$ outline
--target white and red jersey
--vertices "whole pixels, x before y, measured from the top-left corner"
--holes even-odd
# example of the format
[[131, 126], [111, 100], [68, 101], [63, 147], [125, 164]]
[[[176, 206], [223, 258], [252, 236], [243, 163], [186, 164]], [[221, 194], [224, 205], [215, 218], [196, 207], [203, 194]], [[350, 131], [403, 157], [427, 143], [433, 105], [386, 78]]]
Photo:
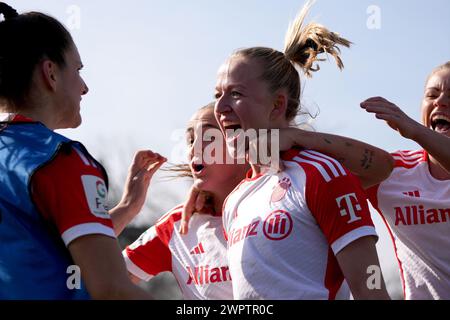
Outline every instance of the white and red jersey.
[[139, 239], [125, 249], [123, 253], [129, 272], [142, 280], [147, 281], [161, 272], [168, 271], [173, 273], [179, 285], [185, 299], [213, 299], [227, 300], [232, 299], [232, 292], [231, 279], [226, 256], [226, 242], [223, 235], [222, 222], [222, 217], [205, 214], [194, 214], [189, 221], [189, 232], [185, 235], [179, 234], [179, 229], [183, 206], [181, 205], [171, 210], [159, 219], [156, 224], [143, 233]]
[[228, 254], [230, 269], [233, 280], [233, 292], [235, 299], [322, 299], [349, 298], [348, 288], [341, 290], [344, 278], [335, 256], [341, 250], [355, 240], [365, 236], [376, 236], [376, 231], [371, 220], [366, 197], [356, 178], [336, 160], [313, 150], [300, 151], [293, 149], [283, 154], [282, 158], [285, 169], [278, 173], [268, 173], [245, 179], [228, 197], [224, 204], [223, 217], [224, 228], [228, 244]]
[[450, 180], [438, 180], [432, 177], [429, 170], [428, 155], [423, 149], [418, 151], [399, 151], [391, 154], [395, 160], [395, 166], [390, 176], [384, 181], [368, 190], [369, 198], [372, 204], [381, 214], [393, 238], [395, 251], [399, 262], [405, 295], [405, 299], [450, 299]]

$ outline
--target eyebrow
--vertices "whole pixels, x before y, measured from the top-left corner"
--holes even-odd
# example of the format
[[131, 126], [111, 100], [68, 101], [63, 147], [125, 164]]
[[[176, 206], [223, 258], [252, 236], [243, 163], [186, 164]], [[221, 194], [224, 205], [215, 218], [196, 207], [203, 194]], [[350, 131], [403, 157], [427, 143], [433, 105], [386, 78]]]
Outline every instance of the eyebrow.
[[[218, 126], [216, 126], [209, 124], [205, 124], [202, 126], [206, 129], [215, 129], [220, 130]], [[192, 134], [194, 132], [194, 128], [191, 126], [189, 126], [186, 130], [185, 134]]]
[[[240, 84], [232, 84], [228, 86], [227, 85], [226, 89], [235, 88], [237, 88], [245, 90], [247, 88], [244, 85]], [[216, 86], [215, 89], [216, 90], [217, 90], [220, 88]]]
[[[430, 91], [432, 90], [436, 91], [440, 91], [442, 90], [439, 88], [437, 87], [428, 87], [424, 90], [426, 91]], [[445, 89], [441, 91], [443, 91], [448, 91], [446, 92], [450, 91], [450, 88]]]

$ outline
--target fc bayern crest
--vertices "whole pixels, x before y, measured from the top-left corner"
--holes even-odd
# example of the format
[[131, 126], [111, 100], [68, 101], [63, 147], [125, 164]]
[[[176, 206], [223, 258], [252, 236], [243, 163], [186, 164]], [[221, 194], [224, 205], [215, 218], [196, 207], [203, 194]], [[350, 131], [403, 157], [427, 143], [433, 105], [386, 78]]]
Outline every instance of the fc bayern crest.
[[274, 188], [271, 197], [271, 202], [277, 202], [283, 199], [291, 185], [291, 180], [287, 177], [285, 177], [280, 180], [279, 180], [277, 184]]

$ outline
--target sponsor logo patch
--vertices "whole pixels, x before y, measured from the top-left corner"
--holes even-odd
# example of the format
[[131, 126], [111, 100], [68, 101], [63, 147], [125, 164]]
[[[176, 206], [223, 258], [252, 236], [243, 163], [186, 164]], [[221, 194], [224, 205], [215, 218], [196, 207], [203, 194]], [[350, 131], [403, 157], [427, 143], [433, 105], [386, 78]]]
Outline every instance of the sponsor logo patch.
[[271, 240], [280, 240], [284, 239], [289, 236], [292, 230], [293, 226], [293, 222], [291, 217], [289, 213], [283, 210], [276, 210], [268, 215], [265, 220], [263, 226], [263, 232], [266, 237]]
[[103, 180], [97, 176], [91, 175], [82, 175], [81, 178], [87, 202], [90, 210], [93, 215], [97, 217], [105, 219], [109, 219], [110, 217], [108, 213], [106, 204], [107, 200], [107, 189], [105, 184]]

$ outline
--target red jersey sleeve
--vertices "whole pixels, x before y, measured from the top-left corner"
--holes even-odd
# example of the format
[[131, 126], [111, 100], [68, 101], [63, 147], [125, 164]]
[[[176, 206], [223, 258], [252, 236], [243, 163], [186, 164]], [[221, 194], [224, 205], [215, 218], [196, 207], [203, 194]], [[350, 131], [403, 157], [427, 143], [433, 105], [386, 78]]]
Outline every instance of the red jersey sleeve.
[[56, 226], [66, 246], [72, 241], [79, 237], [90, 234], [101, 234], [115, 238], [112, 222], [106, 208], [107, 190], [105, 183], [105, 177], [95, 161], [75, 147], [71, 147], [65, 151], [59, 151], [54, 160], [36, 171], [31, 180], [31, 192], [33, 200], [38, 209], [47, 221]]
[[158, 234], [156, 226], [153, 226], [145, 232], [132, 244], [123, 251], [123, 255], [129, 272], [142, 280], [147, 281], [151, 279], [154, 276], [162, 272], [172, 270], [172, 256], [169, 249], [161, 240]]
[[302, 151], [299, 156], [299, 163], [304, 169], [306, 176], [305, 196], [308, 207], [324, 234], [335, 255], [346, 246], [357, 239], [366, 236], [377, 236], [373, 223], [371, 219], [366, 197], [358, 179], [354, 176], [336, 160], [323, 154], [313, 151]]
[[126, 248], [123, 252], [128, 271], [142, 280], [146, 281], [150, 280], [153, 276], [165, 271], [172, 271], [172, 254], [169, 245], [174, 229], [174, 222], [181, 220], [182, 206], [178, 206], [171, 210], [160, 218], [155, 225], [150, 228], [145, 232], [132, 244]]

